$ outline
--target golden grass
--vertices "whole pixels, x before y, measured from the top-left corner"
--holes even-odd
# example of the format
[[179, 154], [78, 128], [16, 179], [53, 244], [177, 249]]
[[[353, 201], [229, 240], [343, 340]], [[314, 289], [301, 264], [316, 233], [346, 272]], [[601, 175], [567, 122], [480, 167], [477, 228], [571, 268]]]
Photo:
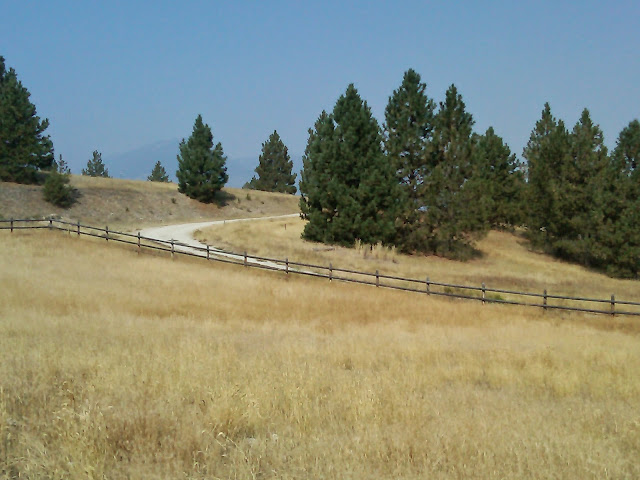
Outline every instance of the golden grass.
[[[380, 271], [385, 274], [420, 279], [429, 278], [437, 282], [480, 286], [483, 282], [489, 287], [542, 293], [545, 288], [551, 294], [572, 296], [579, 295], [607, 299], [614, 293], [619, 300], [640, 301], [640, 285], [639, 281], [614, 279], [582, 267], [558, 260], [548, 255], [530, 251], [525, 240], [512, 233], [493, 231], [476, 245], [482, 253], [482, 257], [465, 262], [449, 260], [435, 256], [405, 255], [397, 253], [394, 248], [360, 246], [354, 249], [330, 246], [302, 240], [300, 236], [304, 227], [304, 220], [290, 218], [247, 223], [234, 223], [209, 227], [199, 233], [198, 238], [212, 245], [219, 246], [238, 252], [246, 251], [250, 254], [323, 265], [328, 265], [368, 272]], [[608, 309], [608, 305], [591, 304], [592, 307]]]
[[288, 278], [283, 273], [254, 271], [218, 263], [141, 254], [123, 247], [52, 232], [3, 233], [0, 237], [0, 477], [36, 478], [638, 478], [640, 474], [640, 336], [633, 326], [624, 334], [609, 317], [550, 314], [516, 308], [480, 305], [312, 279]]

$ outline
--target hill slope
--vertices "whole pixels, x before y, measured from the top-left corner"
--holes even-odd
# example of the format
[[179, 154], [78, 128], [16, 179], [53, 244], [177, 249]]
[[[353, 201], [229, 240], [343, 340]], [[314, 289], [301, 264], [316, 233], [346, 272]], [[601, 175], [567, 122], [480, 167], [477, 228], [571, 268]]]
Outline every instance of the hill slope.
[[114, 228], [138, 229], [147, 226], [214, 219], [253, 217], [297, 213], [299, 198], [291, 195], [226, 188], [221, 191], [218, 204], [202, 204], [179, 193], [176, 184], [129, 180], [85, 177], [72, 175], [70, 184], [77, 189], [79, 196], [77, 202], [69, 209], [58, 208], [44, 201], [42, 197], [42, 187], [0, 182], [0, 217], [9, 218], [36, 218], [52, 215], [93, 225], [108, 225]]

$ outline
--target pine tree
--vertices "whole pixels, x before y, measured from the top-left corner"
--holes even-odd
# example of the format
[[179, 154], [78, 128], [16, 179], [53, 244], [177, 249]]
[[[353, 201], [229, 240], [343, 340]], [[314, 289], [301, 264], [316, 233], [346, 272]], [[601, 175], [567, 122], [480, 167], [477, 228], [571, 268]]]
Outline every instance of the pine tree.
[[299, 203], [303, 219], [308, 220], [303, 233], [303, 237], [309, 240], [325, 243], [329, 243], [332, 241], [327, 224], [337, 210], [336, 198], [328, 195], [329, 182], [332, 176], [329, 166], [331, 160], [336, 154], [336, 144], [333, 137], [335, 129], [332, 116], [323, 110], [315, 123], [314, 128], [308, 130], [309, 135], [303, 158], [303, 169], [301, 173], [300, 189], [301, 198]]
[[267, 141], [262, 144], [262, 152], [259, 158], [259, 163], [255, 170], [258, 176], [253, 178], [249, 183], [248, 187], [253, 189], [265, 191], [295, 194], [297, 190], [295, 183], [296, 174], [292, 174], [293, 163], [290, 158], [287, 147], [286, 147], [275, 129]]
[[483, 184], [482, 189], [488, 212], [487, 221], [492, 228], [499, 228], [519, 225], [523, 219], [521, 212], [522, 208], [522, 197], [525, 185], [521, 166], [507, 144], [505, 144], [500, 136], [496, 135], [493, 127], [489, 127], [484, 135], [475, 135], [474, 160], [478, 178]]
[[217, 191], [221, 190], [228, 180], [227, 170], [225, 165], [226, 161], [221, 143], [213, 144], [213, 137], [210, 127], [203, 123], [201, 115], [197, 115], [192, 134], [187, 141], [183, 139], [179, 144], [180, 152], [178, 159], [178, 170], [176, 174], [178, 181], [178, 191], [192, 198], [205, 203], [213, 202]]
[[4, 57], [0, 57], [0, 181], [13, 181], [23, 183], [35, 183], [37, 179], [36, 171], [50, 168], [54, 160], [53, 147], [50, 137], [43, 135], [49, 124], [47, 119], [41, 120], [36, 114], [36, 107], [29, 101], [30, 94], [18, 79], [15, 71], [12, 67], [7, 71], [5, 67]]
[[588, 110], [584, 109], [580, 119], [569, 136], [569, 153], [568, 160], [562, 164], [557, 172], [558, 224], [552, 246], [554, 253], [560, 257], [575, 261], [586, 266], [595, 266], [602, 263], [604, 253], [600, 251], [600, 230], [605, 220], [605, 200], [604, 193], [608, 182], [607, 171], [609, 159], [602, 132], [592, 121]]
[[150, 174], [147, 179], [148, 181], [168, 183], [169, 179], [168, 175], [164, 167], [162, 166], [160, 161], [157, 161]]
[[624, 171], [630, 176], [634, 174], [640, 164], [640, 122], [637, 118], [628, 124], [620, 133], [614, 150], [612, 156], [615, 161], [619, 164], [619, 168]]
[[101, 157], [101, 153], [96, 150], [92, 155], [92, 159], [88, 160], [86, 168], [82, 170], [82, 175], [94, 177], [102, 177], [109, 178], [108, 168], [106, 169]]
[[466, 111], [466, 107], [454, 84], [446, 92], [445, 102], [441, 102], [435, 121], [433, 139], [430, 146], [426, 174], [423, 185], [422, 208], [425, 213], [419, 232], [426, 238], [426, 250], [447, 257], [465, 259], [474, 254], [473, 245], [476, 240], [486, 233], [487, 225], [486, 221], [487, 209], [482, 191], [482, 184], [474, 175], [472, 128], [474, 123], [472, 115]]
[[391, 167], [383, 154], [381, 146], [382, 140], [379, 126], [366, 102], [361, 99], [352, 83], [337, 101], [331, 116], [324, 112], [317, 121], [315, 130], [310, 131], [309, 140], [305, 151], [301, 206], [303, 216], [309, 220], [303, 233], [303, 238], [348, 246], [353, 246], [357, 239], [369, 245], [381, 242], [391, 242], [394, 236], [394, 224], [396, 204], [396, 181]]
[[71, 174], [71, 172], [70, 168], [65, 160], [63, 160], [61, 153], [59, 156], [59, 160], [57, 161], [56, 162], [54, 158], [53, 165], [53, 170], [57, 170], [59, 173], [64, 174]]
[[608, 247], [609, 257], [606, 261], [606, 270], [610, 275], [634, 278], [638, 278], [640, 271], [640, 212], [640, 143], [640, 123], [637, 119], [632, 121], [619, 134], [615, 148], [611, 156], [611, 166], [613, 187], [609, 189], [609, 207], [605, 224], [606, 237], [603, 243]]
[[420, 226], [424, 213], [421, 209], [422, 188], [425, 175], [427, 148], [431, 139], [433, 129], [435, 102], [426, 95], [426, 84], [421, 82], [420, 74], [411, 69], [404, 74], [401, 86], [390, 96], [385, 112], [385, 148], [388, 159], [394, 169], [399, 187], [399, 199], [396, 238], [394, 242], [397, 247], [406, 252], [425, 250], [424, 236], [420, 234]]
[[567, 162], [570, 147], [568, 134], [562, 120], [557, 120], [552, 115], [550, 105], [546, 103], [542, 112], [541, 119], [536, 123], [529, 140], [523, 152], [523, 156], [527, 161], [528, 182], [525, 194], [526, 215], [526, 224], [528, 228], [528, 236], [534, 245], [547, 250], [551, 250], [551, 246], [560, 233], [560, 205], [558, 179], [563, 164]]

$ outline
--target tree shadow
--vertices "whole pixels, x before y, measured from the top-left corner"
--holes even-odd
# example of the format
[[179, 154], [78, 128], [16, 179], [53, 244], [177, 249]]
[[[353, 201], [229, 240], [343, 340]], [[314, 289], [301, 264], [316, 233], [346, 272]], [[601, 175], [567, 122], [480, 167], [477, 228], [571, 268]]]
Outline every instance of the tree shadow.
[[215, 204], [219, 207], [225, 207], [231, 202], [235, 201], [237, 197], [231, 193], [221, 190], [216, 192], [214, 198], [211, 203]]

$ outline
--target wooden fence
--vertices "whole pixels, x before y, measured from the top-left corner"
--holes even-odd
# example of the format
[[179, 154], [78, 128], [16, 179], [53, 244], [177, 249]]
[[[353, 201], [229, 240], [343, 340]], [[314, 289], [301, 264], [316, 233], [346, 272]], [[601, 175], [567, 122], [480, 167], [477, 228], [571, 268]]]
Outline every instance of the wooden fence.
[[363, 272], [335, 267], [331, 264], [323, 266], [267, 257], [262, 257], [221, 250], [210, 246], [202, 247], [185, 246], [177, 242], [150, 238], [135, 234], [109, 230], [108, 226], [104, 228], [51, 219], [40, 219], [0, 220], [0, 230], [46, 229], [63, 231], [79, 236], [84, 235], [137, 246], [139, 253], [143, 248], [170, 252], [172, 257], [178, 254], [261, 269], [283, 271], [286, 275], [293, 274], [324, 278], [333, 281], [348, 282], [418, 293], [479, 301], [485, 303], [516, 305], [541, 308], [545, 310], [562, 310], [600, 314], [628, 316], [640, 316], [640, 302], [618, 300], [613, 294], [608, 299], [599, 299], [575, 296], [551, 295], [546, 289], [542, 292], [524, 292], [486, 287], [484, 283], [479, 286], [459, 285], [434, 281], [428, 278], [416, 279], [387, 275], [378, 272]]

